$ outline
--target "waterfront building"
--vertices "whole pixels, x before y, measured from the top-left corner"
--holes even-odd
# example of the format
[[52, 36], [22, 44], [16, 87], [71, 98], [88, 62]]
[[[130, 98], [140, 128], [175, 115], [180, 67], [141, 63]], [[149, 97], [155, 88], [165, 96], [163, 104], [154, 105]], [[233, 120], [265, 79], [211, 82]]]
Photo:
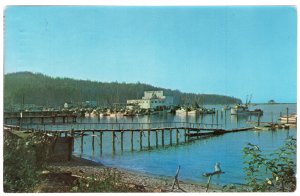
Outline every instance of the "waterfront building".
[[173, 97], [171, 96], [165, 96], [163, 93], [163, 91], [145, 91], [143, 96], [142, 99], [131, 100], [127, 100], [127, 108], [133, 108], [138, 106], [139, 108], [144, 109], [161, 109], [168, 108], [173, 105]]

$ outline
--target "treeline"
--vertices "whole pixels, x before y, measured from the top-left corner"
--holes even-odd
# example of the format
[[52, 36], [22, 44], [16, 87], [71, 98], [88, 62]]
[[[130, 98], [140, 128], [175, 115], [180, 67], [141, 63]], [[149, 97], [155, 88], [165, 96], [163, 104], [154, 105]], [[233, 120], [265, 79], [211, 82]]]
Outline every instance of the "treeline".
[[197, 102], [199, 105], [204, 104], [227, 104], [240, 103], [242, 100], [232, 97], [224, 96], [220, 95], [206, 94], [182, 93], [181, 91], [155, 87], [147, 84], [137, 83], [100, 82], [85, 80], [77, 80], [68, 78], [50, 77], [39, 73], [23, 72], [19, 72], [15, 73], [9, 73], [4, 76], [4, 103], [6, 107], [13, 104], [34, 104], [42, 106], [61, 106], [66, 102], [80, 103], [84, 101], [96, 101], [99, 106], [109, 106], [115, 103], [126, 103], [126, 100], [131, 99], [139, 99], [143, 96], [144, 91], [157, 90], [163, 90], [165, 95], [173, 96], [175, 104], [193, 104]]

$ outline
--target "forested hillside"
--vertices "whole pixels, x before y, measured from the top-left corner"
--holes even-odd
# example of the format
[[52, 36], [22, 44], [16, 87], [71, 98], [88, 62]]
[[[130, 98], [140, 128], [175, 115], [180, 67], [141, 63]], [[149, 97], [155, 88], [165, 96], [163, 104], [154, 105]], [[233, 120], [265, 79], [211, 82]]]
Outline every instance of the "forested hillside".
[[137, 83], [123, 83], [113, 82], [109, 83], [84, 80], [78, 80], [67, 78], [50, 77], [39, 73], [23, 72], [19, 72], [17, 73], [12, 73], [4, 75], [4, 102], [5, 106], [13, 104], [20, 104], [24, 101], [25, 104], [34, 104], [42, 106], [61, 106], [66, 102], [78, 103], [89, 100], [97, 101], [98, 106], [108, 106], [114, 103], [126, 103], [126, 99], [140, 99], [143, 95], [144, 91], [153, 90], [163, 90], [164, 94], [174, 96], [174, 100], [176, 104], [192, 104], [196, 102], [199, 104], [223, 104], [238, 103], [242, 100], [231, 97], [218, 95], [183, 93], [177, 90], [173, 90], [155, 87], [147, 84]]

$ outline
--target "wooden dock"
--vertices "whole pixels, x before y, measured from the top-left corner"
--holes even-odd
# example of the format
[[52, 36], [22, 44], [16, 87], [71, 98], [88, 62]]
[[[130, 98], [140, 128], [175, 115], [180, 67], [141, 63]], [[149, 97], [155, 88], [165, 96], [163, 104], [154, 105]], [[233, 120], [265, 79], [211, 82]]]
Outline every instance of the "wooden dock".
[[[182, 144], [191, 142], [193, 140], [209, 136], [215, 136], [234, 132], [251, 130], [255, 127], [240, 128], [228, 130], [222, 129], [220, 124], [215, 124], [192, 123], [186, 122], [160, 122], [158, 123], [78, 123], [72, 124], [62, 123], [58, 125], [54, 125], [50, 123], [46, 124], [36, 124], [36, 128], [33, 128], [34, 125], [29, 126], [29, 124], [23, 126], [23, 127], [8, 125], [3, 126], [6, 128], [11, 128], [21, 130], [27, 132], [42, 132], [49, 135], [64, 137], [72, 137], [76, 140], [80, 140], [78, 143], [80, 147], [80, 153], [83, 154], [84, 138], [90, 136], [93, 154], [95, 149], [95, 142], [97, 142], [99, 146], [101, 155], [103, 150], [103, 135], [106, 134], [106, 143], [107, 141], [107, 134], [110, 134], [112, 151], [112, 155], [116, 153], [116, 137], [120, 147], [120, 151], [124, 152], [124, 134], [128, 134], [126, 138], [130, 144], [130, 151], [139, 150], [149, 150], [156, 148]], [[134, 150], [134, 141], [137, 141], [138, 148]], [[74, 128], [69, 128], [71, 124]], [[61, 129], [55, 129], [56, 126]]]
[[39, 112], [4, 112], [4, 123], [6, 124], [11, 123], [11, 124], [15, 121], [19, 124], [27, 123], [28, 122], [32, 124], [35, 118], [36, 119], [40, 122], [38, 123], [44, 124], [47, 120], [54, 124], [57, 122], [68, 123], [70, 120], [72, 123], [76, 122], [77, 115], [76, 115], [71, 112], [50, 111], [49, 111], [43, 111]]

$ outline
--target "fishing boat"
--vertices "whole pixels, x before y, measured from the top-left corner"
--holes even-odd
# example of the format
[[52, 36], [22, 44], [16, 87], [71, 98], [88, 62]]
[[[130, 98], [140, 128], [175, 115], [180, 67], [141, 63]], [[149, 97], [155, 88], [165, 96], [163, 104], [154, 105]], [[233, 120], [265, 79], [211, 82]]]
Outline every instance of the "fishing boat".
[[181, 115], [195, 115], [199, 113], [199, 111], [195, 109], [181, 107], [181, 108], [176, 110], [176, 114]]
[[124, 114], [122, 115], [125, 116], [130, 116], [128, 117], [136, 116], [136, 113], [132, 110], [126, 110]]
[[214, 114], [215, 112], [215, 108], [211, 109], [206, 109], [208, 108], [200, 107], [202, 108], [198, 108], [197, 111], [199, 111], [200, 114]]
[[249, 110], [247, 104], [239, 104], [235, 105], [235, 106], [231, 108], [231, 115], [245, 114], [249, 113]]
[[252, 95], [251, 95], [249, 100], [248, 101], [248, 97], [247, 95], [246, 103], [244, 104], [238, 104], [231, 108], [231, 115], [238, 115], [242, 114], [249, 115], [261, 115], [259, 116], [263, 115], [263, 110], [259, 109], [257, 109], [250, 111], [249, 108], [250, 105], [255, 105], [251, 103], [251, 101]]
[[293, 115], [285, 116], [281, 116], [279, 119], [280, 122], [282, 123], [297, 124], [297, 114], [291, 114]]

